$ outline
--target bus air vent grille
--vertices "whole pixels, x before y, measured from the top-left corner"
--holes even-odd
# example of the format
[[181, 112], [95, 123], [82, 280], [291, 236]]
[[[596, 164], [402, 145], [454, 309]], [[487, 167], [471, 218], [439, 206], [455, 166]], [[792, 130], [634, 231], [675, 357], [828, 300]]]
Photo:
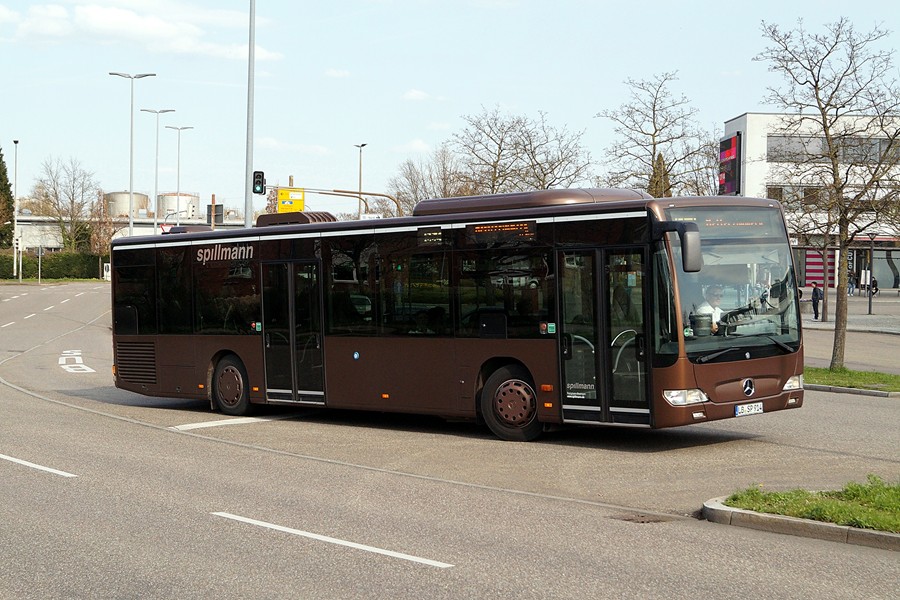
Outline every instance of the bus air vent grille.
[[141, 384], [155, 385], [157, 381], [155, 354], [155, 344], [151, 342], [117, 342], [116, 347], [116, 369], [119, 377], [124, 381]]

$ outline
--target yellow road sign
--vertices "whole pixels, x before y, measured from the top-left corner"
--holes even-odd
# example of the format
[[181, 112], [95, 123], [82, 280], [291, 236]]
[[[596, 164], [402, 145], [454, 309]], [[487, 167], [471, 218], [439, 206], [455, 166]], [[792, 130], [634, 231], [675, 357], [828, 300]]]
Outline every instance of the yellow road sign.
[[305, 192], [304, 188], [277, 188], [277, 213], [296, 212], [304, 211]]

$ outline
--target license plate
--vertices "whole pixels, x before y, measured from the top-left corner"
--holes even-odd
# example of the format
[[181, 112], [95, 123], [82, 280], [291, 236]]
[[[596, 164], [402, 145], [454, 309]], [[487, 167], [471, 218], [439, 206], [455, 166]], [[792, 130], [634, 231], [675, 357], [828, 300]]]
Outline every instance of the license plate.
[[737, 417], [763, 413], [763, 402], [756, 402], [747, 404], [739, 405], [735, 407], [735, 416]]

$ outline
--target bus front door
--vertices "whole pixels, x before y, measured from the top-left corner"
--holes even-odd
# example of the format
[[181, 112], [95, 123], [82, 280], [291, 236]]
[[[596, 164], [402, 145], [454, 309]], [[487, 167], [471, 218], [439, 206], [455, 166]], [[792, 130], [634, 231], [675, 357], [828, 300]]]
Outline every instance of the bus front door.
[[650, 425], [650, 418], [644, 324], [645, 270], [644, 248], [632, 248], [561, 252], [559, 261], [560, 283], [560, 347], [564, 396], [563, 417], [566, 422], [596, 423], [601, 422], [635, 425]]
[[281, 262], [263, 264], [262, 272], [263, 284], [263, 337], [266, 371], [266, 396], [268, 401], [322, 404], [324, 400], [322, 344], [322, 325], [318, 270], [317, 264], [310, 262]]

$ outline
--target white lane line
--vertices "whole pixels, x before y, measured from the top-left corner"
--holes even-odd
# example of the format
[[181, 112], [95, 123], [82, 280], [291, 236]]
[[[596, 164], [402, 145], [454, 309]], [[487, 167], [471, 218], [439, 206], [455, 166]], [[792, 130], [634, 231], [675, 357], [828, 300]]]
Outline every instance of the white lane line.
[[79, 297], [85, 293], [86, 292], [83, 292], [76, 294], [75, 297]]
[[35, 312], [24, 317], [24, 319], [28, 319], [33, 317], [34, 315], [35, 317]]
[[214, 512], [213, 515], [249, 524], [324, 542], [343, 546], [405, 560], [439, 568], [450, 568], [454, 565], [370, 546], [290, 528], [248, 518], [224, 512]]
[[66, 299], [62, 300], [60, 304], [63, 304], [69, 301], [71, 299]]
[[168, 429], [175, 431], [188, 431], [197, 429], [233, 425], [239, 425], [265, 422], [295, 418], [300, 415], [294, 414], [282, 415], [270, 417], [248, 417], [228, 419], [228, 418], [219, 420], [187, 424], [169, 427]]
[[5, 324], [1, 326], [0, 327], [0, 328], [4, 328], [12, 325], [16, 322], [10, 322]]
[[55, 307], [55, 305], [50, 305], [52, 306], [49, 306], [42, 310], [46, 311], [51, 309]]
[[46, 467], [8, 456], [0, 454], [0, 459], [6, 460], [18, 464], [28, 467], [64, 477], [72, 478], [77, 477], [77, 475]]

